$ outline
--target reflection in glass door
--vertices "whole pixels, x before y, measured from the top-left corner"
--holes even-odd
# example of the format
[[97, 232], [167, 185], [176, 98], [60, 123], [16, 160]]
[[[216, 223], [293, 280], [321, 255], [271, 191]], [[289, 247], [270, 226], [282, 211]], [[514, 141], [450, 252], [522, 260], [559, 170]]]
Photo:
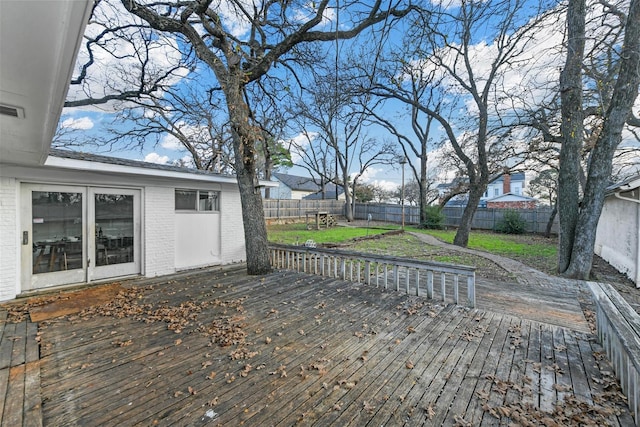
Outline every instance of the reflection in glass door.
[[32, 230], [33, 252], [32, 273], [37, 274], [79, 269], [83, 268], [83, 194], [79, 192], [65, 192], [33, 191], [31, 195], [32, 211]]
[[22, 229], [21, 260], [21, 286], [24, 291], [69, 284], [92, 282], [93, 281], [141, 273], [140, 212], [140, 190], [39, 184], [23, 184], [21, 194]]
[[95, 206], [95, 254], [96, 266], [102, 266], [132, 262], [134, 258], [134, 196], [119, 194], [95, 194], [94, 198]]
[[89, 239], [88, 251], [91, 259], [89, 263], [88, 276], [90, 281], [113, 277], [137, 274], [141, 272], [140, 263], [140, 191], [124, 189], [90, 188], [88, 197]]

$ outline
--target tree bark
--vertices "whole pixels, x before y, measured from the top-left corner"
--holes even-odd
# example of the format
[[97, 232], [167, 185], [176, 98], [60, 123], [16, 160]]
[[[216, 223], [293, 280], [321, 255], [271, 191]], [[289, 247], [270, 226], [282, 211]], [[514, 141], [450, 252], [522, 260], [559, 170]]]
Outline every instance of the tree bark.
[[637, 97], [640, 83], [640, 0], [631, 0], [625, 28], [625, 36], [620, 58], [620, 68], [610, 103], [606, 113], [603, 128], [591, 154], [586, 185], [581, 210], [578, 217], [577, 226], [572, 256], [568, 267], [565, 272], [565, 276], [585, 280], [589, 279], [595, 243], [597, 225], [603, 207], [606, 188], [609, 183], [612, 169], [612, 160], [616, 148], [622, 140], [622, 131], [626, 122], [631, 115], [632, 108]]
[[487, 184], [472, 185], [469, 191], [469, 197], [467, 205], [463, 212], [459, 227], [454, 238], [453, 244], [462, 247], [467, 247], [473, 219], [482, 195], [486, 190]]
[[544, 236], [547, 238], [551, 237], [551, 232], [555, 218], [557, 214], [558, 210], [558, 204], [557, 200], [555, 204], [554, 202], [553, 208], [548, 221], [547, 222]]
[[249, 108], [242, 96], [242, 84], [240, 80], [242, 74], [238, 70], [237, 74], [229, 73], [227, 84], [223, 87], [228, 107], [231, 126], [232, 140], [234, 147], [236, 172], [241, 199], [243, 222], [246, 246], [247, 270], [248, 275], [259, 275], [272, 271], [269, 259], [267, 233], [261, 194], [257, 187], [258, 182], [255, 146], [256, 134], [259, 130], [252, 127], [249, 121]]
[[558, 271], [563, 274], [568, 267], [571, 259], [578, 217], [579, 201], [580, 152], [582, 147], [583, 135], [582, 74], [581, 70], [584, 56], [585, 36], [585, 0], [569, 0], [567, 15], [567, 30], [568, 38], [567, 55], [565, 66], [560, 75], [561, 105], [562, 117], [561, 130], [563, 142], [560, 153], [559, 186], [558, 191], [558, 211], [560, 223], [560, 230], [558, 254]]

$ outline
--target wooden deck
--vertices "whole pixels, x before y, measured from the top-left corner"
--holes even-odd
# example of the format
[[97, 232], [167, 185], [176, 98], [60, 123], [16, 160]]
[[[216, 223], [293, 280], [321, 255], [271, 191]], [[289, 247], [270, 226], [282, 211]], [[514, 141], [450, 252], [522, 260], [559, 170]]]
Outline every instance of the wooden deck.
[[[252, 425], [336, 425], [447, 425], [451, 426], [524, 425], [578, 425], [580, 416], [588, 416], [598, 425], [628, 426], [634, 423], [618, 392], [609, 365], [603, 358], [602, 350], [590, 333], [518, 317], [501, 312], [439, 305], [424, 299], [329, 278], [280, 271], [262, 278], [246, 276], [242, 268], [124, 284], [128, 292], [100, 310], [40, 323], [40, 388], [42, 424], [46, 426], [149, 425]], [[2, 414], [2, 426], [21, 425], [8, 422], [15, 413], [7, 396]], [[4, 367], [0, 372], [0, 397], [8, 382]], [[5, 338], [13, 324], [6, 324], [0, 353], [5, 361]]]

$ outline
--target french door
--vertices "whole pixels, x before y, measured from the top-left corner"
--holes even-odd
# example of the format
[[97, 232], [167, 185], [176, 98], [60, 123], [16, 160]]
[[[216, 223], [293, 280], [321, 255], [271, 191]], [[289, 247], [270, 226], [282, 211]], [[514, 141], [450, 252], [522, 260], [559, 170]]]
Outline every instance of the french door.
[[26, 184], [22, 186], [21, 204], [22, 226], [21, 266], [23, 290], [39, 289], [66, 284], [79, 283], [141, 273], [140, 216], [140, 190], [127, 189], [50, 185]]

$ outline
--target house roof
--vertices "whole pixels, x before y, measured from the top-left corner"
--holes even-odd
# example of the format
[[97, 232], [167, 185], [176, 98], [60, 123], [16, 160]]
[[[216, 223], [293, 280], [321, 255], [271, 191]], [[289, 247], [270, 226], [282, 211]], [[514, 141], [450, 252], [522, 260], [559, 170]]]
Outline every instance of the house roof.
[[280, 173], [273, 173], [272, 176], [285, 185], [291, 189], [297, 191], [302, 191], [315, 192], [319, 190], [319, 186], [309, 177], [305, 177]]
[[[525, 181], [525, 173], [523, 172], [521, 173], [514, 173], [510, 174], [510, 178], [511, 182], [518, 181]], [[490, 182], [492, 183], [496, 183], [503, 182], [504, 180], [504, 175], [501, 175], [501, 176]]]
[[40, 166], [45, 162], [59, 119], [70, 82], [77, 54], [94, 2], [90, 0], [59, 0], [55, 1], [0, 1], [0, 103], [2, 107], [0, 117], [0, 160], [5, 164]]
[[[235, 175], [218, 174], [213, 172], [175, 166], [158, 164], [134, 160], [118, 158], [90, 153], [85, 153], [65, 150], [51, 149], [50, 154], [45, 163], [46, 166], [68, 169], [136, 175], [141, 176], [172, 177], [178, 179], [191, 179], [222, 183], [238, 183]], [[278, 184], [270, 181], [261, 181], [259, 185], [274, 187]]]
[[613, 193], [619, 191], [630, 191], [640, 187], [640, 174], [627, 178], [626, 180], [610, 185], [606, 190], [607, 194]]
[[537, 199], [527, 196], [510, 193], [506, 193], [499, 196], [486, 200], [487, 203], [496, 202], [506, 202], [537, 201]]
[[[337, 187], [337, 196], [344, 194], [344, 188], [331, 183], [326, 185], [325, 186], [324, 199], [332, 200], [330, 199], [336, 199], [336, 187]], [[303, 197], [303, 199], [308, 200], [320, 200], [324, 198], [321, 190]]]

